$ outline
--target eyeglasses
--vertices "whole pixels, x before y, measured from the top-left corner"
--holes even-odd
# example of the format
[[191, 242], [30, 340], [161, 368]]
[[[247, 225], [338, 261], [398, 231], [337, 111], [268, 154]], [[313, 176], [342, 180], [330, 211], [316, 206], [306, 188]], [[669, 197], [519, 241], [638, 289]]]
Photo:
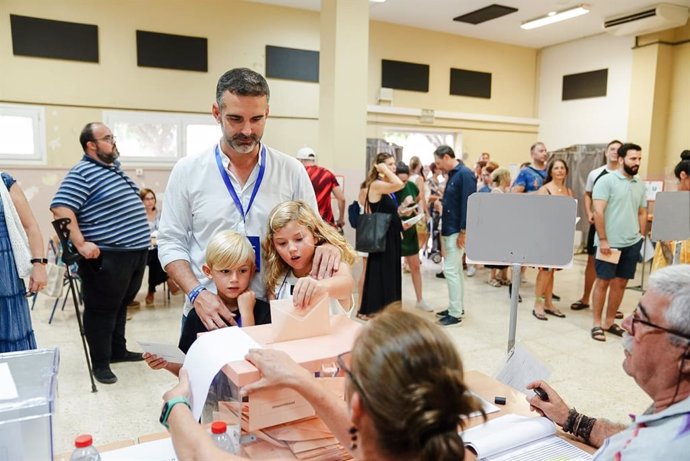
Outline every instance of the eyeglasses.
[[633, 314], [631, 325], [631, 332], [632, 336], [635, 336], [635, 324], [640, 323], [649, 327], [657, 329], [662, 331], [685, 339], [690, 341], [690, 335], [684, 333], [677, 330], [666, 328], [653, 323], [642, 319], [638, 315], [636, 310]]
[[358, 392], [364, 401], [366, 394], [363, 388], [350, 370], [346, 365], [343, 359], [344, 356], [351, 352], [344, 352], [346, 353], [339, 354], [336, 358], [336, 362], [339, 368], [345, 372], [345, 373], [352, 382], [356, 388]]
[[101, 141], [106, 142], [112, 144], [114, 144], [116, 140], [116, 137], [111, 135], [108, 135], [102, 138], [95, 138], [94, 141], [96, 142]]

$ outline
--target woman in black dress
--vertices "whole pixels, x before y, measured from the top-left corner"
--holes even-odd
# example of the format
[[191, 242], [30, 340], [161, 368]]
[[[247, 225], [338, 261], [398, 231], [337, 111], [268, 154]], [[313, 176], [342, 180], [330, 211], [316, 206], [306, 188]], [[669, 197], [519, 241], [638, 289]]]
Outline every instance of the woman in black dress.
[[361, 305], [357, 317], [366, 320], [378, 313], [391, 303], [401, 300], [401, 238], [402, 224], [398, 215], [394, 193], [403, 187], [403, 182], [395, 174], [395, 159], [393, 155], [388, 153], [379, 153], [376, 158], [363, 185], [367, 190], [365, 208], [367, 212], [376, 212], [392, 214], [391, 222], [388, 230], [385, 251], [378, 253], [370, 253], [368, 257]]

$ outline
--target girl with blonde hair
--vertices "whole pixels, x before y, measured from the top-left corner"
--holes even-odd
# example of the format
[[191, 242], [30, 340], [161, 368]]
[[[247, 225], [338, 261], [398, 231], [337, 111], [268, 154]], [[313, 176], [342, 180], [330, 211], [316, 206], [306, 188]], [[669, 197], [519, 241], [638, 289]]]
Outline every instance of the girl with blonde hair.
[[[265, 284], [270, 297], [277, 299], [286, 299], [292, 297], [295, 307], [306, 308], [326, 294], [331, 300], [330, 309], [332, 314], [347, 314], [353, 306], [352, 294], [354, 289], [354, 282], [349, 265], [354, 263], [356, 254], [343, 236], [325, 222], [304, 201], [286, 201], [276, 206], [269, 215], [268, 231], [262, 245], [265, 264]], [[310, 276], [316, 246], [331, 245], [340, 250], [341, 262], [331, 278], [316, 279]]]

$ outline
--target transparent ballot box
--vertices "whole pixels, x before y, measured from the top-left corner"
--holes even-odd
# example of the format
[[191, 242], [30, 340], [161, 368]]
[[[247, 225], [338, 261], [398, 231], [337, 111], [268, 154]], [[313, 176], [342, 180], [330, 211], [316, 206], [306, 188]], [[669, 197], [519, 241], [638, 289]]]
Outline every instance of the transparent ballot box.
[[59, 361], [59, 351], [55, 348], [0, 354], [0, 461], [31, 460], [49, 460], [53, 458], [52, 425], [57, 387], [57, 376]]

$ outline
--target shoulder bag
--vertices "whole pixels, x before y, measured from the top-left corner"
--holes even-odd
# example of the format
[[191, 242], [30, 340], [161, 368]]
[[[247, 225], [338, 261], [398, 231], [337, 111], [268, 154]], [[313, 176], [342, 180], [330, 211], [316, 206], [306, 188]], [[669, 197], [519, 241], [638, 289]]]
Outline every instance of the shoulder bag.
[[392, 215], [387, 213], [373, 212], [372, 214], [369, 199], [369, 186], [366, 196], [364, 213], [358, 216], [356, 231], [356, 250], [361, 252], [372, 253], [386, 252], [386, 239], [388, 230], [392, 219]]

